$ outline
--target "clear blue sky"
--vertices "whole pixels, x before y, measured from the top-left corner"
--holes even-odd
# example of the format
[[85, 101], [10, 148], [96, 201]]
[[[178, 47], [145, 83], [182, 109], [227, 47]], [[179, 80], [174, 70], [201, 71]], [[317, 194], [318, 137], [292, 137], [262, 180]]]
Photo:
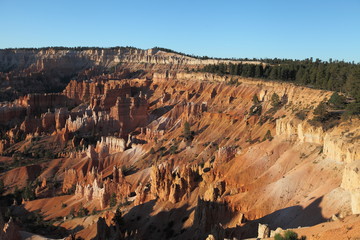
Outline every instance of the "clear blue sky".
[[235, 0], [231, 1], [191, 0], [168, 0], [164, 1], [150, 0], [102, 1], [84, 0], [0, 0], [0, 48], [19, 47], [72, 46], [98, 46], [102, 47], [121, 46], [133, 46], [145, 49], [157, 46], [163, 47], [190, 54], [218, 57], [294, 58], [301, 59], [312, 57], [326, 60], [330, 58], [342, 60], [360, 62], [360, 0], [303, 0], [299, 1], [285, 0]]

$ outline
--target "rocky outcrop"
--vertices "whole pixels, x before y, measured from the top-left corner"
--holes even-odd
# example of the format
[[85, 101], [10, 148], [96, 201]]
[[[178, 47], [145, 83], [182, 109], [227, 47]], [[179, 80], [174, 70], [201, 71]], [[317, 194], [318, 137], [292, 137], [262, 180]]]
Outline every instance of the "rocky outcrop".
[[360, 145], [360, 141], [356, 138], [360, 135], [360, 131], [354, 127], [351, 131], [351, 127], [344, 125], [339, 126], [326, 132], [320, 127], [315, 127], [306, 122], [301, 122], [296, 120], [292, 120], [287, 118], [281, 118], [276, 121], [276, 134], [279, 136], [283, 136], [289, 139], [297, 140], [301, 142], [311, 143], [318, 144], [323, 146], [323, 154], [328, 158], [335, 160], [339, 162], [343, 162], [350, 163], [359, 159], [360, 159], [360, 151], [357, 150]]
[[19, 105], [27, 108], [27, 114], [28, 116], [40, 114], [46, 112], [50, 109], [50, 110], [54, 110], [56, 108], [67, 107], [71, 107], [75, 106], [73, 101], [66, 96], [61, 94], [50, 94], [47, 93], [43, 94], [29, 94], [16, 100], [15, 103], [19, 104]]
[[27, 108], [28, 107], [20, 105], [18, 104], [11, 103], [7, 104], [1, 104], [0, 107], [0, 124], [3, 125], [13, 126], [17, 124], [26, 116]]
[[187, 166], [180, 169], [179, 167], [174, 169], [173, 164], [164, 164], [166, 165], [153, 166], [151, 173], [151, 193], [162, 201], [169, 201], [173, 203], [179, 202], [185, 197], [189, 196], [190, 192], [196, 187], [196, 179], [198, 175], [197, 168], [196, 166]]
[[343, 177], [341, 185], [341, 187], [345, 189], [350, 192], [351, 196], [351, 203], [352, 213], [355, 214], [359, 214], [360, 212], [360, 188], [359, 184], [360, 180], [360, 160], [358, 160], [350, 163], [346, 165], [343, 173]]
[[[68, 182], [74, 182], [74, 175], [77, 176], [75, 192], [75, 197], [79, 199], [83, 199], [87, 201], [94, 201], [94, 203], [99, 205], [100, 209], [104, 209], [109, 203], [110, 196], [115, 193], [119, 201], [125, 201], [128, 197], [130, 193], [131, 189], [131, 185], [126, 181], [123, 173], [121, 167], [114, 166], [112, 175], [112, 179], [108, 178], [104, 180], [101, 174], [100, 174], [93, 168], [91, 172], [82, 177], [82, 174], [74, 174], [74, 171], [72, 170], [65, 176], [67, 181], [67, 185], [63, 184], [63, 189], [71, 185], [74, 186]], [[65, 178], [64, 181], [65, 184]]]
[[295, 120], [290, 120], [287, 118], [283, 118], [276, 121], [276, 131], [277, 135], [304, 143], [313, 143], [322, 146], [322, 153], [325, 158], [330, 159], [345, 165], [342, 180], [341, 187], [350, 192], [351, 196], [351, 205], [353, 214], [357, 214], [360, 213], [360, 190], [358, 187], [358, 183], [360, 180], [360, 171], [359, 173], [360, 165], [360, 151], [358, 150], [360, 146], [359, 135], [360, 137], [360, 131], [355, 127], [358, 123], [355, 121], [354, 125], [350, 123], [340, 125], [332, 129], [325, 132], [321, 127], [315, 127], [306, 122], [302, 122]]
[[211, 183], [210, 185], [204, 194], [203, 200], [208, 201], [215, 202], [224, 194], [225, 190], [225, 183], [226, 182], [223, 181], [219, 182]]
[[78, 175], [75, 169], [67, 169], [69, 170], [65, 170], [64, 174], [64, 178], [63, 182], [62, 191], [65, 193], [69, 192], [75, 185], [77, 183], [78, 179]]
[[138, 127], [144, 127], [148, 122], [148, 104], [145, 96], [141, 94], [137, 97], [128, 97], [123, 98], [121, 97], [117, 98], [115, 105], [110, 109], [110, 117], [117, 121], [119, 128], [120, 136], [123, 137], [127, 136], [133, 130]]
[[321, 127], [315, 127], [304, 121], [295, 120], [287, 118], [281, 118], [276, 120], [276, 134], [284, 136], [290, 139], [295, 139], [301, 142], [305, 142], [319, 144], [323, 144], [324, 140], [325, 134]]
[[99, 152], [99, 157], [102, 158], [103, 158], [109, 155], [110, 154], [118, 153], [119, 152], [123, 152], [126, 148], [126, 143], [125, 139], [121, 138], [113, 137], [103, 137], [102, 136], [101, 141], [97, 142], [96, 149], [97, 152]]
[[260, 238], [261, 239], [270, 237], [270, 229], [268, 225], [267, 224], [263, 224], [259, 223], [258, 228], [258, 234], [257, 238]]

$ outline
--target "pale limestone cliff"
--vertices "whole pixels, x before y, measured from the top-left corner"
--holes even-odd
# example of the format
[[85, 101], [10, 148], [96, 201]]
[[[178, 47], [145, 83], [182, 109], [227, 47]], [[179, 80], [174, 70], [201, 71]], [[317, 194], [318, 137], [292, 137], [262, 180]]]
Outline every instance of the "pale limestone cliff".
[[[88, 49], [84, 50], [66, 49], [61, 50], [52, 48], [36, 50], [24, 49], [17, 50], [13, 49], [5, 50], [0, 50], [0, 70], [3, 71], [11, 68], [15, 69], [24, 68], [32, 68], [34, 71], [44, 69], [60, 68], [66, 70], [81, 69], [86, 67], [99, 66], [110, 67], [115, 66], [120, 63], [143, 63], [158, 64], [187, 65], [199, 65], [225, 63], [239, 63], [240, 61], [210, 59], [204, 60], [177, 54], [165, 52], [155, 48], [146, 50], [121, 47], [122, 48], [102, 49]], [[258, 64], [260, 63], [251, 61], [245, 63], [251, 63]]]

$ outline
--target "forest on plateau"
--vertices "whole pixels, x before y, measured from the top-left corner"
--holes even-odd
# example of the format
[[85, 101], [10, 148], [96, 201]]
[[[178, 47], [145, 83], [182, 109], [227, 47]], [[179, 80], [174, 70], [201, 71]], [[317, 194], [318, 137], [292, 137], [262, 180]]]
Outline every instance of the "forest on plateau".
[[301, 60], [284, 60], [276, 59], [265, 61], [265, 64], [231, 64], [216, 64], [206, 65], [198, 71], [220, 74], [227, 74], [253, 78], [258, 78], [268, 80], [275, 80], [295, 83], [300, 85], [339, 92], [354, 100], [346, 107], [351, 111], [352, 114], [360, 114], [360, 64], [351, 63], [342, 61], [322, 61], [317, 58], [314, 62], [312, 58], [309, 59]]

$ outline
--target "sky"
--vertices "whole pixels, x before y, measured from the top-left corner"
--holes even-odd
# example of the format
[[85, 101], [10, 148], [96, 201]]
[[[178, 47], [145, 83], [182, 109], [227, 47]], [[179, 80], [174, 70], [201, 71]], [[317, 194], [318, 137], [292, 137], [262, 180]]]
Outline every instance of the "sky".
[[202, 56], [233, 58], [280, 58], [303, 59], [311, 57], [326, 60], [330, 58], [340, 60], [360, 62], [360, 0], [303, 0], [299, 1], [283, 0], [225, 0], [221, 1], [205, 0], [169, 0], [165, 1], [155, 0], [119, 0], [115, 1], [73, 0], [0, 0], [0, 48], [66, 46], [96, 46], [100, 47], [131, 46], [146, 49], [157, 46], [172, 49], [176, 51]]

